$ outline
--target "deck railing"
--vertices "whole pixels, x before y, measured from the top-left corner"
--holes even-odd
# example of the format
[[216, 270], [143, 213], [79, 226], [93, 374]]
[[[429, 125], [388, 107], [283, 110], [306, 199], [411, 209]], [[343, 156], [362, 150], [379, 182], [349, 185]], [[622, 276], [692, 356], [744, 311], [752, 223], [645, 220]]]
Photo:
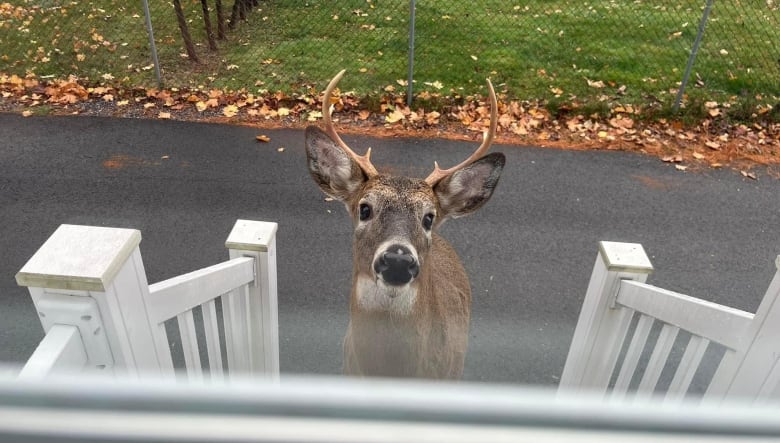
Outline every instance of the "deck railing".
[[[20, 378], [42, 377], [55, 373], [84, 371], [117, 375], [173, 377], [175, 373], [175, 354], [179, 345], [183, 354], [183, 365], [190, 380], [221, 379], [226, 375], [268, 375], [275, 378], [279, 374], [275, 238], [277, 224], [238, 219], [226, 242], [230, 257], [228, 261], [151, 285], [147, 281], [139, 249], [141, 234], [138, 230], [70, 225], [61, 225], [17, 274], [18, 284], [28, 287], [46, 335], [21, 372]], [[205, 359], [201, 360], [201, 349], [205, 349]]]

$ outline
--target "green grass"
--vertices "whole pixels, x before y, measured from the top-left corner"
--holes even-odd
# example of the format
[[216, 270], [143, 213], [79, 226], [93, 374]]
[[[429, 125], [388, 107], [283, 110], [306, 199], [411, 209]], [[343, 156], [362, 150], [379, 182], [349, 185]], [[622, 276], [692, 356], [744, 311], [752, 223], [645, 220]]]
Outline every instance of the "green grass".
[[[618, 102], [647, 107], [670, 107], [682, 76], [702, 12], [703, 1], [534, 0], [526, 1], [487, 0], [477, 3], [452, 0], [417, 1], [415, 89], [451, 97], [483, 93], [486, 76], [512, 99], [542, 100], [550, 105], [573, 103], [584, 108], [603, 109], [603, 103]], [[208, 52], [198, 2], [184, 0], [190, 27], [203, 62], [197, 65], [182, 57], [183, 50], [171, 3], [150, 1], [165, 85], [169, 87], [190, 87], [282, 91], [292, 94], [322, 89], [326, 81], [342, 68], [350, 70], [341, 87], [366, 95], [378, 96], [389, 86], [404, 91], [397, 81], [407, 77], [408, 1], [356, 0], [264, 1], [220, 43], [218, 53]], [[0, 9], [0, 72], [61, 77], [73, 74], [96, 83], [105, 82], [127, 87], [155, 85], [140, 2], [113, 0], [32, 1], [16, 0]], [[714, 7], [688, 92], [688, 113], [705, 101], [732, 102], [735, 110], [763, 103], [777, 105], [780, 90], [780, 10], [764, 1], [746, 0], [736, 5], [721, 2]]]

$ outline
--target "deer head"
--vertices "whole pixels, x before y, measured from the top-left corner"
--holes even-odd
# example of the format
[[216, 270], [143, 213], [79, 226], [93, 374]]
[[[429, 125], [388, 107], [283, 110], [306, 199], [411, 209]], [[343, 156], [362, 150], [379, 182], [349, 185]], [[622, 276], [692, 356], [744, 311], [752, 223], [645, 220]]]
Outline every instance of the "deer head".
[[[419, 288], [421, 280], [430, 282], [429, 257], [435, 230], [447, 219], [460, 217], [474, 212], [489, 200], [498, 182], [505, 160], [502, 153], [486, 154], [494, 138], [497, 120], [497, 101], [492, 85], [488, 80], [491, 104], [491, 123], [479, 148], [463, 162], [449, 169], [442, 169], [435, 163], [433, 172], [425, 179], [380, 174], [370, 161], [370, 148], [365, 155], [358, 155], [346, 145], [336, 132], [331, 119], [331, 94], [345, 72], [341, 71], [329, 84], [324, 94], [322, 111], [324, 128], [309, 126], [306, 131], [306, 153], [311, 176], [324, 193], [344, 203], [354, 225], [354, 240], [353, 293], [362, 280], [383, 289], [387, 299], [410, 293], [409, 288]], [[361, 294], [358, 287], [358, 294], [367, 309], [375, 306]]]

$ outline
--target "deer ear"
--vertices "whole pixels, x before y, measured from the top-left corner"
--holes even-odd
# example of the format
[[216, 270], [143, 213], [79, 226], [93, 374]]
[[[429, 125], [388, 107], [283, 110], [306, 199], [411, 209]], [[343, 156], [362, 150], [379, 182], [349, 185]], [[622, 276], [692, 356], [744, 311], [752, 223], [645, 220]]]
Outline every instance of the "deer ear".
[[477, 210], [489, 200], [498, 182], [505, 163], [505, 156], [501, 153], [493, 153], [483, 157], [476, 161], [446, 177], [434, 186], [434, 191], [437, 196], [442, 213], [441, 220], [448, 217], [457, 218], [467, 215]]
[[307, 161], [310, 174], [314, 180], [324, 193], [341, 201], [347, 201], [358, 190], [367, 179], [358, 164], [347, 155], [323, 130], [315, 126], [308, 126], [305, 133]]

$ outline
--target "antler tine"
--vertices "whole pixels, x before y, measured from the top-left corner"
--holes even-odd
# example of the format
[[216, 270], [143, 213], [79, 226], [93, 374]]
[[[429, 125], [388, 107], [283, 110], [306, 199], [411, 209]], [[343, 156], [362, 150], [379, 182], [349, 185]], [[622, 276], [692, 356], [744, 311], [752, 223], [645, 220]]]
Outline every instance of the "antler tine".
[[424, 181], [433, 187], [439, 181], [482, 157], [488, 151], [494, 140], [497, 126], [498, 116], [498, 104], [494, 89], [491, 81], [487, 78], [487, 82], [491, 105], [491, 117], [489, 130], [483, 133], [483, 142], [471, 156], [461, 163], [451, 168], [444, 170], [440, 168], [437, 162], [435, 162], [434, 170]]
[[368, 149], [365, 155], [361, 156], [357, 155], [340, 137], [337, 133], [333, 125], [331, 117], [332, 108], [331, 101], [331, 95], [336, 86], [343, 76], [346, 70], [341, 70], [330, 82], [325, 91], [322, 103], [322, 115], [325, 126], [324, 130], [330, 138], [340, 146], [344, 152], [357, 162], [360, 167], [367, 176], [372, 177], [379, 175], [377, 171], [370, 160], [371, 148]]

